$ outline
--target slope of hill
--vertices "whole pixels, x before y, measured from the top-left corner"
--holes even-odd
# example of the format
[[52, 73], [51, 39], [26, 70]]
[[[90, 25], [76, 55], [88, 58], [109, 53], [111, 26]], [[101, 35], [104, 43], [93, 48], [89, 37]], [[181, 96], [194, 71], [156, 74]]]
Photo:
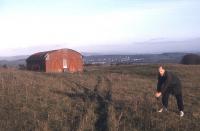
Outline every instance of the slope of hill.
[[3, 60], [0, 61], [0, 66], [7, 65], [5, 66], [12, 67], [16, 67], [16, 68], [20, 66], [18, 65], [26, 65], [25, 59], [18, 59], [20, 60], [15, 60], [11, 61]]
[[9, 61], [13, 61], [23, 59], [29, 58], [28, 57], [27, 55], [18, 55], [20, 56], [16, 56], [4, 57], [0, 57], [0, 61], [4, 60]]
[[0, 66], [7, 65], [5, 66], [12, 67], [18, 67], [20, 65], [26, 65], [26, 61], [25, 63], [26, 58], [28, 58], [28, 56], [26, 55], [21, 55], [23, 56], [18, 56], [4, 57], [0, 57]]
[[135, 65], [133, 66], [92, 67], [87, 67], [84, 73], [78, 74], [51, 74], [13, 70], [0, 69], [0, 130], [53, 130], [51, 131], [60, 130], [70, 131], [75, 130], [79, 131], [88, 130], [98, 130], [96, 131], [108, 130], [114, 131], [129, 130], [183, 130], [187, 131], [191, 129], [195, 130], [199, 130], [200, 126], [200, 108], [199, 110], [200, 102], [200, 83], [199, 85], [200, 77], [200, 66], [167, 65], [167, 69], [174, 71], [181, 79], [183, 83], [183, 92], [185, 107], [185, 117], [181, 119], [179, 118], [175, 99], [170, 96], [169, 108], [169, 112], [163, 114], [159, 114], [155, 111], [161, 106], [159, 101], [154, 98], [154, 94], [156, 83], [157, 65]]

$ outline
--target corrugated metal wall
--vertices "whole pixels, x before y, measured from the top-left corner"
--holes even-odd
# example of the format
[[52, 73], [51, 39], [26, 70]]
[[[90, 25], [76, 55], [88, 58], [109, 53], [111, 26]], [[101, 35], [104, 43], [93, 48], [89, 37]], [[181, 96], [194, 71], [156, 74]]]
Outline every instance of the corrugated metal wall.
[[[82, 55], [79, 53], [73, 50], [67, 49], [62, 49], [60, 50], [52, 51], [46, 54], [44, 61], [39, 64], [45, 66], [45, 68], [41, 68], [46, 72], [62, 72], [67, 71], [72, 73], [75, 72], [82, 72], [83, 70], [83, 62]], [[30, 69], [32, 65], [33, 67], [34, 65], [33, 63], [33, 66], [30, 60], [30, 62], [26, 64], [28, 65]], [[39, 70], [40, 72], [41, 70], [41, 69]]]
[[63, 62], [66, 61], [67, 67], [67, 69], [66, 70], [70, 72], [79, 72], [83, 71], [83, 62], [82, 55], [77, 52], [76, 52], [72, 50], [60, 50], [53, 52], [49, 53], [46, 59], [46, 72], [62, 72], [64, 71], [64, 67]]

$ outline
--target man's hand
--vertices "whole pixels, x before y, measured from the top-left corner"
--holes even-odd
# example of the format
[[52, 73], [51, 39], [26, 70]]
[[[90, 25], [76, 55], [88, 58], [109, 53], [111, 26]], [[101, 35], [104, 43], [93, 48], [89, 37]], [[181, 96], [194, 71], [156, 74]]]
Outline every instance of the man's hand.
[[155, 96], [158, 98], [161, 96], [161, 92], [156, 92]]

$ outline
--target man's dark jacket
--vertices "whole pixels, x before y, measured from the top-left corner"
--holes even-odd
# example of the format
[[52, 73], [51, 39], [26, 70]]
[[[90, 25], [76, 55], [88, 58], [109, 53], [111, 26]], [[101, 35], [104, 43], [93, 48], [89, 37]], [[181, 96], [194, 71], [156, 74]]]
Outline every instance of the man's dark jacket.
[[158, 77], [157, 90], [158, 92], [162, 92], [162, 94], [168, 93], [176, 95], [178, 95], [182, 93], [181, 88], [181, 84], [180, 80], [176, 75], [171, 72], [165, 71], [164, 75], [162, 76], [161, 77], [159, 73]]

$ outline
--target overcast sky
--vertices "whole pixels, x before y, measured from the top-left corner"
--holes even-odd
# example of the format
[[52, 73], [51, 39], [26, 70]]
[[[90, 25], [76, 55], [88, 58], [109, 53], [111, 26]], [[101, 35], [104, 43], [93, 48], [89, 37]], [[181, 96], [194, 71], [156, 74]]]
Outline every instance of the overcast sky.
[[[80, 51], [98, 52], [98, 48], [92, 48], [101, 46], [106, 48], [106, 44], [110, 48], [116, 45], [125, 44], [123, 51], [130, 50], [126, 45], [130, 45], [131, 42], [134, 52], [134, 44], [140, 42], [155, 40], [168, 40], [186, 40], [200, 37], [200, 0], [120, 0], [0, 0], [0, 55], [15, 55], [29, 53], [27, 50], [36, 49], [29, 52], [31, 53], [37, 50], [41, 50], [45, 47], [54, 48], [61, 48], [63, 47], [76, 49]], [[143, 43], [140, 48], [141, 52], [144, 52], [145, 47]], [[191, 48], [189, 44], [187, 46]]]

